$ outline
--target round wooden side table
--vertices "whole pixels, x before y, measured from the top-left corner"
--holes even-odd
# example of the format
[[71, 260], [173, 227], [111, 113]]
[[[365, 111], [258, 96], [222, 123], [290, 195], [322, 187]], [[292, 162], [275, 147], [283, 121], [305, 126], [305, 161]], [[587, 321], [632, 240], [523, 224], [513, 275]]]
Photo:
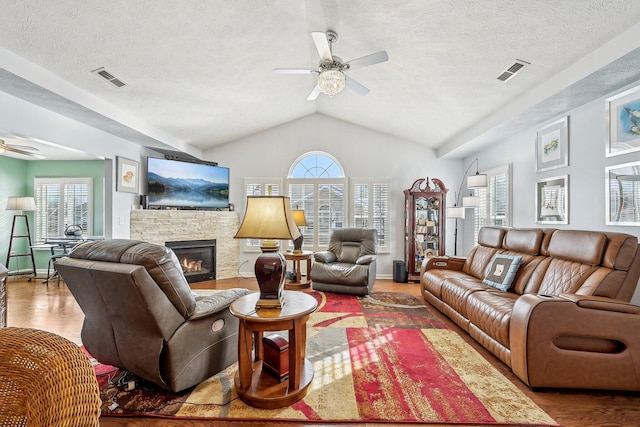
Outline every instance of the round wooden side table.
[[[317, 300], [310, 295], [302, 292], [284, 291], [284, 304], [281, 309], [265, 308], [256, 309], [255, 305], [259, 298], [259, 293], [248, 294], [234, 301], [230, 307], [231, 313], [239, 319], [238, 354], [238, 371], [235, 376], [234, 381], [240, 399], [251, 406], [266, 409], [271, 409], [289, 406], [303, 398], [307, 392], [314, 375], [313, 366], [306, 357], [306, 325], [310, 314], [317, 309]], [[264, 349], [262, 340], [264, 331], [282, 331], [288, 329], [289, 341], [289, 378], [281, 382], [263, 368]]]
[[[311, 273], [313, 251], [302, 251], [301, 253], [287, 252], [282, 252], [282, 253], [286, 260], [294, 262], [294, 267], [296, 271], [296, 281], [285, 282], [285, 289], [291, 290], [307, 288], [311, 285], [310, 273]], [[307, 264], [306, 272], [306, 276], [304, 281], [301, 280], [302, 278], [300, 265], [302, 260], [306, 260]]]

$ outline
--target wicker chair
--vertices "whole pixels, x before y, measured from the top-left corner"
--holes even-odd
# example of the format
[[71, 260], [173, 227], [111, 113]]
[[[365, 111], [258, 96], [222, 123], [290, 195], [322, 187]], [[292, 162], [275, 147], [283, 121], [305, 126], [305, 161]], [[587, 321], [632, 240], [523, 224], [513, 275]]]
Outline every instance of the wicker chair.
[[0, 426], [67, 426], [71, 427], [88, 426], [99, 426], [99, 421], [101, 400], [97, 380], [90, 360], [78, 346], [63, 337], [41, 330], [11, 327], [0, 329]]

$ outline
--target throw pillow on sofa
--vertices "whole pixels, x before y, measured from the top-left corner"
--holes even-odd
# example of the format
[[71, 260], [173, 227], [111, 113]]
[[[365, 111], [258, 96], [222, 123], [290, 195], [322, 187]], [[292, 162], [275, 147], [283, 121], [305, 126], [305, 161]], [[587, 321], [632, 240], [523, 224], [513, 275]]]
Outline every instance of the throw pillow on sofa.
[[522, 256], [509, 255], [503, 254], [496, 254], [490, 263], [489, 268], [483, 282], [485, 284], [493, 287], [502, 291], [507, 291], [510, 287], [515, 277], [518, 268], [522, 260]]

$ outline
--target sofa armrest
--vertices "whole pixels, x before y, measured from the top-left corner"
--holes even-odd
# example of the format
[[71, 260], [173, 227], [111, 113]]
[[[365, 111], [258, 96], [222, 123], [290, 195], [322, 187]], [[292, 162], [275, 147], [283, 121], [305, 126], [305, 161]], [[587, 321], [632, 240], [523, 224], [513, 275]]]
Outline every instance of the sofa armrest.
[[461, 257], [439, 256], [437, 257], [425, 257], [422, 263], [421, 267], [421, 271], [420, 275], [422, 276], [425, 271], [432, 269], [441, 269], [462, 271], [466, 258]]
[[559, 297], [573, 302], [580, 307], [594, 309], [633, 314], [640, 314], [640, 307], [624, 301], [603, 297], [578, 295], [576, 294], [568, 294], [564, 293], [559, 295]]
[[318, 252], [314, 252], [314, 259], [316, 262], [327, 263], [337, 262], [337, 257], [333, 252], [329, 251], [322, 251]]
[[376, 260], [376, 255], [364, 255], [362, 256], [361, 256], [357, 259], [355, 264], [360, 265], [366, 265], [370, 264]]
[[206, 295], [199, 294], [195, 291], [194, 296], [196, 300], [196, 307], [193, 314], [187, 320], [194, 320], [206, 317], [219, 312], [227, 308], [237, 299], [251, 292], [247, 289], [237, 288], [213, 291], [213, 293]]
[[531, 387], [545, 387], [640, 391], [640, 337], [637, 333], [640, 328], [640, 307], [613, 299], [565, 294], [559, 296], [527, 295], [519, 297], [513, 308], [510, 326], [511, 369], [520, 379]]

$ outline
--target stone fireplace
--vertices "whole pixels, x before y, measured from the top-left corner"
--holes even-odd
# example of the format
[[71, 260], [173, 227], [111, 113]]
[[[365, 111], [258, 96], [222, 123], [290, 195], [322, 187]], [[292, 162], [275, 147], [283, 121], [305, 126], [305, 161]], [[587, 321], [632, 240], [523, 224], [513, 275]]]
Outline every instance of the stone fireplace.
[[130, 222], [130, 239], [165, 245], [169, 242], [181, 242], [193, 240], [215, 240], [216, 252], [214, 270], [216, 279], [221, 279], [237, 277], [238, 273], [240, 252], [240, 241], [233, 238], [239, 227], [239, 217], [236, 211], [201, 211], [179, 210], [132, 210]]

